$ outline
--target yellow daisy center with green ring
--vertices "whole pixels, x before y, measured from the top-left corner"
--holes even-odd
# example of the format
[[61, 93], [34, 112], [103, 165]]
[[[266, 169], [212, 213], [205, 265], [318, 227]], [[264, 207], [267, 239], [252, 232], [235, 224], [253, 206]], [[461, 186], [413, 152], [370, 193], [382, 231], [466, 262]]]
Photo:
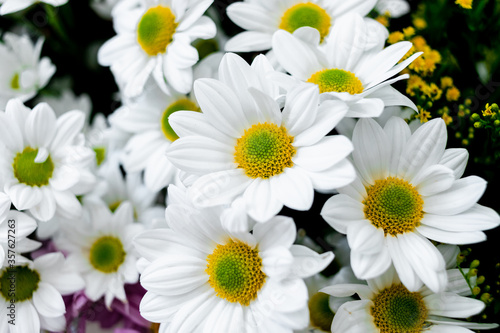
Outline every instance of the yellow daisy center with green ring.
[[195, 111], [200, 112], [199, 108], [194, 102], [187, 98], [183, 98], [176, 101], [168, 106], [165, 110], [162, 115], [161, 122], [161, 128], [163, 133], [167, 139], [173, 142], [179, 138], [179, 137], [172, 128], [170, 124], [168, 119], [170, 115], [177, 111], [185, 110], [190, 111]]
[[331, 332], [331, 325], [335, 314], [331, 309], [329, 303], [329, 295], [321, 292], [317, 292], [309, 298], [308, 304], [310, 316], [310, 321], [312, 326], [326, 332]]
[[358, 94], [362, 93], [364, 89], [361, 81], [351, 72], [340, 69], [324, 69], [313, 74], [307, 81], [308, 82], [318, 85], [320, 93], [329, 92], [347, 92], [352, 95]]
[[415, 187], [406, 181], [395, 177], [390, 177], [380, 180], [376, 180], [374, 185], [367, 188], [367, 196], [364, 202], [364, 210], [365, 216], [375, 227], [383, 229], [385, 234], [397, 235], [407, 232], [412, 232], [414, 228], [419, 226], [423, 216], [423, 200]]
[[20, 78], [19, 73], [15, 73], [11, 80], [11, 87], [13, 90], [17, 90], [20, 89], [20, 84], [19, 80]]
[[119, 238], [111, 236], [103, 236], [96, 240], [91, 247], [89, 255], [89, 260], [92, 266], [97, 270], [104, 273], [113, 273], [117, 271], [125, 259], [126, 253], [124, 250], [122, 242]]
[[139, 44], [148, 55], [153, 56], [166, 51], [167, 47], [172, 41], [178, 24], [175, 20], [176, 18], [171, 9], [162, 5], [158, 5], [147, 10], [142, 17], [137, 28], [137, 39]]
[[266, 275], [262, 271], [262, 260], [257, 250], [242, 242], [236, 241], [230, 241], [224, 245], [218, 244], [212, 253], [207, 256], [207, 267], [206, 272], [209, 276], [209, 284], [216, 292], [217, 296], [233, 303], [237, 302], [247, 307], [257, 296], [258, 291], [261, 289], [265, 282]]
[[54, 165], [49, 155], [44, 163], [35, 163], [35, 159], [38, 153], [38, 149], [34, 149], [30, 147], [26, 147], [23, 151], [16, 154], [12, 163], [14, 175], [20, 183], [23, 183], [29, 186], [37, 186], [39, 187], [48, 185], [54, 170]]
[[252, 178], [262, 178], [266, 179], [283, 172], [285, 168], [293, 167], [292, 157], [296, 154], [296, 149], [292, 144], [294, 140], [293, 136], [288, 135], [286, 128], [275, 125], [277, 124], [259, 123], [246, 130], [243, 136], [237, 140], [234, 157], [238, 167], [244, 169], [246, 175]]
[[321, 43], [328, 34], [331, 26], [331, 18], [323, 8], [311, 2], [306, 3], [300, 3], [293, 6], [286, 10], [281, 19], [279, 28], [292, 33], [297, 29], [305, 26], [314, 28], [319, 30]]
[[416, 333], [421, 332], [425, 324], [425, 321], [428, 315], [428, 311], [421, 295], [417, 292], [411, 292], [401, 284], [397, 284], [383, 290], [372, 299], [374, 304], [371, 309], [371, 314], [374, 320], [374, 324], [380, 331], [380, 333], [397, 333], [401, 332], [410, 333]]
[[38, 284], [40, 280], [40, 276], [38, 272], [26, 266], [15, 266], [12, 268], [5, 269], [0, 277], [0, 292], [4, 299], [9, 303], [12, 299], [16, 302], [20, 302], [31, 299], [34, 293], [38, 288]]

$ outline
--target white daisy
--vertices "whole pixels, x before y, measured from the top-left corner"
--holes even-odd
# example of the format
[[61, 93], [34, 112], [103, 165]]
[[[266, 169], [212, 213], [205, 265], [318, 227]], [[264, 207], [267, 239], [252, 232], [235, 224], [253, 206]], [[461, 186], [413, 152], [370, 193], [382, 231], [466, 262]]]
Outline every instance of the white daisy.
[[66, 311], [62, 295], [68, 295], [84, 288], [84, 281], [65, 260], [61, 252], [45, 254], [26, 264], [22, 264], [7, 268], [3, 268], [0, 272], [0, 331], [6, 333], [29, 332], [39, 332], [43, 330], [60, 332], [66, 328], [66, 321], [64, 315]]
[[193, 77], [192, 67], [198, 60], [198, 51], [190, 44], [197, 38], [207, 39], [215, 36], [216, 30], [214, 22], [206, 16], [202, 16], [206, 9], [212, 4], [213, 0], [198, 0], [194, 1], [176, 0], [126, 0], [117, 4], [113, 10], [114, 27], [118, 34], [102, 46], [98, 53], [98, 62], [104, 66], [110, 66], [115, 78], [127, 97], [135, 97], [141, 93], [148, 78], [152, 76], [160, 87], [167, 93], [168, 89], [166, 82], [176, 90], [182, 93], [187, 93], [191, 90]]
[[[0, 43], [0, 109], [4, 109], [9, 99], [14, 98], [19, 98], [24, 102], [35, 96], [40, 89], [46, 86], [56, 69], [48, 57], [44, 57], [40, 59], [40, 55], [44, 39], [40, 37], [35, 45], [26, 34], [20, 36], [7, 32], [3, 35], [4, 44]], [[14, 0], [14, 3], [22, 1]], [[4, 8], [4, 4], [0, 10]]]
[[166, 158], [165, 151], [178, 136], [170, 124], [169, 116], [181, 110], [200, 111], [196, 101], [186, 95], [177, 93], [166, 94], [154, 85], [150, 85], [143, 95], [133, 102], [126, 102], [109, 118], [112, 126], [132, 134], [124, 149], [122, 160], [125, 169], [129, 174], [144, 171], [144, 180], [147, 187], [152, 191], [157, 192], [173, 182], [178, 173], [178, 169]]
[[352, 0], [348, 2], [337, 0], [271, 0], [267, 1], [261, 0], [254, 1], [250, 0], [240, 1], [227, 6], [227, 14], [232, 21], [247, 31], [238, 34], [229, 40], [225, 47], [226, 51], [242, 52], [270, 50], [273, 33], [281, 29], [291, 33], [302, 27], [311, 27], [318, 30], [321, 40], [329, 35], [334, 22], [347, 13], [357, 13], [363, 16], [369, 13], [375, 6], [377, 0]]
[[477, 204], [486, 187], [486, 182], [479, 177], [471, 176], [460, 179], [464, 171], [468, 156], [466, 149], [445, 149], [447, 138], [446, 126], [441, 118], [427, 122], [412, 135], [408, 126], [402, 118], [392, 117], [383, 128], [372, 119], [361, 119], [356, 125], [353, 135], [354, 152], [352, 156], [359, 177], [351, 184], [338, 190], [340, 194], [333, 196], [325, 204], [320, 215], [338, 232], [346, 234], [351, 250], [351, 265], [357, 277], [363, 279], [375, 278], [388, 269], [392, 262], [402, 282], [410, 291], [417, 291], [423, 283], [436, 292], [442, 291], [446, 284], [445, 263], [440, 253], [429, 240], [451, 244], [469, 244], [486, 240], [483, 231], [500, 225], [500, 218], [494, 210]]
[[124, 287], [124, 283], [136, 283], [138, 279], [138, 272], [136, 266], [137, 256], [132, 244], [132, 238], [138, 234], [144, 228], [141, 224], [133, 223], [133, 209], [129, 202], [122, 203], [113, 214], [105, 205], [98, 201], [86, 200], [84, 205], [85, 211], [84, 220], [63, 229], [61, 233], [54, 240], [57, 247], [68, 252], [68, 261], [75, 265], [86, 282], [85, 291], [86, 296], [94, 302], [104, 296], [106, 306], [110, 306], [114, 298], [127, 302]]
[[338, 20], [324, 46], [318, 45], [318, 36], [316, 32], [316, 42], [305, 41], [295, 34], [284, 31], [277, 31], [273, 37], [273, 49], [281, 66], [293, 76], [291, 77], [279, 72], [274, 76], [286, 89], [290, 89], [299, 82], [310, 82], [318, 85], [322, 99], [337, 99], [345, 102], [350, 107], [346, 117], [377, 117], [382, 113], [384, 106], [401, 105], [417, 109], [413, 102], [390, 85], [395, 82], [409, 77], [407, 74], [392, 78], [411, 63], [421, 52], [415, 54], [398, 64], [412, 46], [411, 42], [400, 42], [383, 49], [383, 44], [375, 42], [376, 46], [368, 48], [373, 42], [370, 36], [371, 27], [359, 15], [351, 14], [345, 16]]
[[147, 320], [161, 323], [160, 331], [177, 333], [199, 331], [216, 332], [288, 332], [305, 327], [308, 321], [307, 298], [307, 289], [302, 279], [322, 270], [333, 260], [333, 254], [329, 252], [320, 255], [304, 246], [293, 245], [296, 235], [293, 219], [281, 216], [275, 217], [265, 224], [257, 224], [251, 234], [249, 230], [231, 233], [224, 229], [219, 215], [209, 209], [187, 211], [185, 205], [172, 203], [166, 210], [166, 216], [170, 229], [147, 230], [135, 239], [135, 246], [148, 264], [141, 275], [141, 283], [148, 291], [141, 302], [140, 311]]
[[[394, 332], [416, 332], [443, 333], [450, 332], [471, 333], [478, 329], [492, 329], [499, 326], [495, 324], [481, 324], [451, 319], [452, 318], [467, 318], [481, 312], [486, 305], [479, 300], [458, 295], [457, 291], [452, 287], [439, 293], [434, 293], [425, 286], [416, 291], [412, 292], [401, 283], [395, 271], [392, 267], [379, 277], [368, 280], [368, 285], [356, 284], [337, 285], [324, 288], [320, 291], [333, 295], [343, 297], [357, 294], [361, 299], [344, 303], [335, 314], [331, 328], [331, 333], [371, 333]], [[462, 285], [466, 284], [462, 276]]]
[[29, 7], [34, 4], [40, 2], [48, 4], [55, 7], [60, 6], [66, 4], [69, 0], [0, 0], [0, 4], [3, 4], [0, 8], [0, 15], [8, 14], [22, 10]]
[[278, 104], [272, 97], [253, 87], [245, 89], [251, 76], [244, 75], [250, 70], [239, 64], [242, 59], [234, 55], [226, 55], [235, 61], [229, 61], [232, 82], [243, 82], [237, 87], [212, 79], [200, 79], [195, 82], [194, 92], [203, 113], [177, 112], [170, 117], [170, 123], [181, 138], [171, 144], [167, 151], [168, 159], [181, 170], [200, 176], [188, 190], [199, 205], [209, 206], [231, 202], [234, 198], [243, 197], [248, 214], [257, 221], [264, 222], [279, 212], [284, 205], [296, 210], [308, 210], [313, 202], [314, 190], [327, 191], [350, 183], [354, 176], [352, 166], [345, 158], [352, 150], [351, 142], [342, 136], [325, 136], [346, 113], [343, 103], [331, 101], [318, 108], [318, 88], [312, 84], [301, 86], [287, 94], [283, 113]]
[[44, 103], [38, 104], [32, 111], [23, 105], [20, 100], [14, 99], [9, 101], [5, 112], [0, 112], [0, 149], [4, 149], [0, 157], [0, 183], [14, 205], [19, 210], [28, 210], [37, 220], [46, 221], [52, 218], [56, 213], [69, 218], [77, 218], [81, 212], [81, 206], [75, 195], [82, 194], [83, 187], [87, 188], [94, 180], [93, 176], [89, 173], [88, 168], [94, 161], [94, 152], [81, 144], [77, 145], [75, 140], [80, 133], [85, 120], [84, 114], [79, 111], [69, 111], [57, 119], [51, 107]]

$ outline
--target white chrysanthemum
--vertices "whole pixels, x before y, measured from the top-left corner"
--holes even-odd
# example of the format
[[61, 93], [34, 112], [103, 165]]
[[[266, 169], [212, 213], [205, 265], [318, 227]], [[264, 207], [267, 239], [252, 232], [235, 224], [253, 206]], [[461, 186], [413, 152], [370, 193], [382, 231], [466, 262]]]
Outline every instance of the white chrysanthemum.
[[392, 18], [398, 18], [410, 12], [410, 6], [407, 0], [378, 0], [377, 4], [375, 8], [380, 14], [384, 15], [388, 14]]
[[183, 94], [173, 93], [168, 95], [164, 93], [154, 85], [150, 85], [145, 93], [133, 102], [127, 102], [114, 113], [110, 119], [112, 126], [132, 134], [124, 149], [122, 160], [125, 170], [129, 173], [134, 173], [144, 171], [144, 180], [147, 187], [151, 190], [157, 192], [173, 182], [179, 171], [165, 156], [166, 149], [178, 138], [169, 121], [169, 116], [180, 110], [189, 110], [199, 112], [199, 107], [193, 99]]
[[287, 90], [300, 82], [310, 82], [318, 85], [322, 99], [337, 99], [345, 102], [350, 107], [346, 117], [376, 117], [381, 114], [385, 106], [399, 105], [411, 107], [416, 110], [414, 103], [398, 91], [390, 86], [394, 82], [408, 78], [407, 74], [392, 78], [410, 64], [421, 53], [417, 53], [399, 63], [413, 45], [409, 42], [400, 42], [383, 49], [383, 44], [375, 42], [376, 46], [366, 47], [374, 42], [369, 37], [371, 28], [359, 15], [353, 14], [345, 16], [338, 20], [324, 46], [318, 44], [319, 37], [316, 33], [315, 41], [305, 40], [301, 36], [293, 35], [285, 31], [277, 31], [273, 37], [273, 49], [280, 65], [293, 76], [291, 77], [279, 72], [275, 77]]
[[55, 7], [65, 5], [69, 0], [0, 0], [0, 4], [3, 4], [0, 8], [0, 15], [8, 14], [22, 10], [29, 7], [34, 4], [40, 2], [46, 3]]
[[191, 90], [193, 77], [192, 67], [198, 60], [198, 52], [190, 43], [199, 38], [205, 39], [215, 37], [216, 30], [214, 22], [206, 16], [201, 16], [214, 0], [198, 0], [194, 1], [178, 0], [125, 0], [116, 5], [113, 11], [114, 27], [118, 34], [103, 45], [99, 51], [98, 56], [99, 63], [104, 66], [110, 66], [117, 82], [122, 87], [124, 94], [128, 97], [137, 96], [141, 93], [148, 78], [152, 76], [160, 87], [167, 93], [168, 89], [166, 82], [176, 90], [182, 93], [187, 93]]
[[94, 152], [75, 140], [80, 133], [85, 121], [85, 115], [79, 111], [69, 111], [57, 119], [51, 107], [44, 103], [38, 104], [32, 111], [26, 107], [19, 100], [15, 99], [9, 101], [5, 112], [0, 112], [0, 167], [1, 184], [5, 192], [18, 210], [28, 210], [37, 220], [46, 221], [50, 219], [56, 214], [69, 218], [77, 218], [81, 212], [81, 206], [75, 195], [82, 194], [83, 188], [87, 189], [94, 180], [88, 169], [94, 159]]
[[84, 288], [84, 281], [72, 268], [61, 253], [57, 252], [44, 255], [37, 258], [32, 262], [2, 269], [0, 273], [0, 331], [6, 333], [29, 332], [39, 332], [43, 330], [62, 332], [66, 326], [66, 320], [64, 316], [66, 310], [62, 295], [68, 295]]
[[225, 58], [229, 64], [231, 80], [240, 86], [234, 87], [212, 79], [200, 79], [195, 82], [194, 91], [202, 113], [185, 112], [181, 111], [170, 116], [170, 123], [180, 138], [171, 144], [167, 151], [167, 158], [181, 170], [200, 176], [188, 190], [199, 205], [209, 206], [231, 202], [234, 198], [243, 197], [248, 214], [257, 221], [264, 222], [279, 212], [284, 205], [297, 210], [308, 210], [313, 202], [314, 190], [329, 191], [351, 182], [354, 176], [352, 166], [345, 158], [352, 150], [351, 142], [342, 136], [326, 136], [346, 113], [343, 102], [329, 101], [318, 108], [319, 96], [317, 87], [311, 84], [301, 86], [287, 94], [283, 113], [277, 102], [269, 95], [253, 87], [248, 88], [247, 80], [252, 79], [250, 68], [240, 65], [241, 58], [228, 54]]
[[133, 223], [133, 209], [129, 202], [122, 203], [113, 214], [102, 202], [85, 200], [84, 220], [71, 226], [66, 226], [54, 240], [58, 248], [68, 252], [68, 261], [76, 267], [86, 282], [85, 291], [86, 296], [94, 302], [104, 296], [106, 306], [110, 306], [115, 297], [123, 302], [127, 301], [124, 287], [124, 283], [136, 283], [138, 279], [138, 272], [136, 266], [137, 256], [132, 244], [132, 238], [144, 229], [141, 224]]
[[329, 252], [320, 255], [304, 246], [292, 245], [296, 236], [295, 224], [291, 218], [280, 216], [275, 217], [265, 224], [257, 224], [251, 233], [247, 230], [231, 232], [224, 228], [218, 209], [206, 208], [198, 211], [182, 203], [183, 198], [171, 200], [165, 213], [169, 228], [146, 231], [133, 240], [146, 265], [141, 275], [141, 284], [148, 290], [141, 303], [140, 309], [142, 316], [151, 321], [161, 323], [160, 331], [176, 333], [197, 331], [214, 332], [288, 332], [305, 327], [308, 322], [307, 289], [302, 279], [323, 270], [333, 259], [333, 254]]
[[325, 203], [321, 215], [337, 231], [346, 234], [351, 250], [351, 265], [357, 277], [363, 279], [375, 278], [388, 269], [393, 263], [404, 285], [411, 291], [417, 291], [423, 283], [436, 292], [442, 291], [446, 284], [445, 264], [442, 256], [429, 240], [451, 244], [468, 244], [483, 241], [486, 235], [481, 231], [500, 225], [500, 218], [494, 210], [477, 204], [486, 187], [486, 182], [479, 177], [471, 176], [460, 179], [466, 166], [468, 154], [465, 149], [445, 149], [447, 138], [446, 126], [442, 119], [435, 119], [424, 124], [412, 135], [408, 126], [401, 118], [392, 117], [383, 128], [372, 119], [361, 119], [355, 127], [352, 140], [354, 145], [353, 160], [359, 177], [351, 184], [338, 190], [340, 194], [334, 196]]
[[[43, 43], [43, 38], [39, 38], [35, 46], [27, 34], [19, 36], [12, 33], [6, 32], [3, 37], [5, 44], [0, 43], [0, 109], [4, 109], [9, 99], [14, 98], [18, 98], [24, 102], [30, 99], [36, 95], [38, 90], [46, 86], [56, 69], [48, 57], [44, 57], [40, 60], [40, 55]], [[4, 8], [4, 5], [0, 10]]]
[[329, 36], [333, 23], [341, 17], [348, 13], [357, 13], [363, 16], [369, 13], [375, 6], [377, 0], [352, 0], [347, 2], [340, 0], [294, 0], [284, 1], [280, 0], [258, 1], [247, 0], [231, 4], [227, 9], [227, 13], [232, 21], [247, 31], [240, 33], [228, 41], [225, 47], [227, 51], [241, 52], [269, 50], [272, 46], [272, 39], [273, 33], [281, 29], [291, 33], [302, 27], [311, 27], [318, 30], [321, 40]]
[[464, 287], [469, 289], [463, 276], [456, 280], [458, 270], [448, 270], [450, 281], [446, 290], [438, 293], [433, 292], [425, 286], [413, 292], [409, 291], [401, 282], [393, 267], [392, 267], [381, 276], [367, 281], [369, 285], [357, 284], [342, 284], [324, 288], [320, 290], [333, 296], [344, 297], [357, 294], [361, 300], [347, 302], [342, 305], [336, 313], [331, 326], [331, 333], [373, 333], [390, 332], [471, 333], [479, 329], [492, 329], [497, 328], [498, 324], [481, 324], [456, 320], [450, 318], [467, 318], [481, 312], [485, 306], [484, 302], [476, 299], [461, 296], [460, 292]]

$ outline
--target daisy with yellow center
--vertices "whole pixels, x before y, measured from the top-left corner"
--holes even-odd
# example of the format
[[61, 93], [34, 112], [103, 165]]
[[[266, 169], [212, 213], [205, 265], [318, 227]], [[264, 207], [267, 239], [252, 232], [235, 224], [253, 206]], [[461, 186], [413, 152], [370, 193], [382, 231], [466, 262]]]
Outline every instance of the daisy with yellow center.
[[257, 328], [259, 332], [272, 332], [277, 328], [288, 331], [304, 328], [308, 322], [307, 300], [308, 294], [303, 278], [310, 276], [325, 268], [333, 258], [331, 251], [320, 255], [301, 245], [292, 245], [297, 235], [293, 219], [281, 216], [275, 217], [265, 224], [257, 224], [250, 234], [250, 228], [245, 227], [231, 232], [226, 226], [231, 226], [243, 216], [222, 214], [221, 206], [197, 209], [180, 190], [169, 191], [169, 204], [165, 212], [168, 228], [145, 231], [135, 238], [134, 244], [141, 255], [144, 269], [141, 274], [141, 284], [147, 291], [140, 305], [141, 315], [149, 321], [160, 323], [160, 332], [191, 332], [195, 331], [218, 332], [251, 332]]
[[197, 39], [209, 39], [215, 36], [216, 28], [212, 20], [203, 15], [214, 0], [198, 0], [187, 2], [183, 0], [140, 0], [136, 2], [128, 2], [117, 4], [112, 13], [113, 19], [122, 23], [117, 31], [117, 35], [103, 45], [99, 51], [98, 56], [99, 63], [104, 66], [110, 66], [116, 80], [126, 97], [136, 97], [143, 92], [146, 81], [151, 77], [162, 90], [167, 92], [171, 89], [186, 94], [191, 90], [193, 78], [193, 66], [198, 60], [198, 51], [190, 44]]
[[319, 34], [320, 41], [324, 40], [330, 33], [334, 22], [348, 13], [357, 13], [363, 16], [367, 15], [374, 7], [377, 1], [373, 0], [351, 0], [348, 7], [341, 0], [290, 0], [286, 1], [272, 0], [265, 2], [257, 2], [249, 0], [245, 0], [241, 2], [236, 2], [228, 6], [227, 11], [229, 18], [236, 24], [247, 31], [238, 34], [229, 40], [225, 46], [226, 51], [239, 52], [262, 51], [270, 49], [272, 45], [271, 41], [273, 33], [279, 30], [283, 30], [292, 33], [304, 27], [315, 29]]
[[442, 119], [432, 120], [424, 124], [412, 134], [407, 124], [400, 118], [392, 117], [383, 128], [372, 119], [362, 119], [356, 125], [353, 135], [354, 151], [352, 157], [359, 176], [351, 185], [338, 189], [339, 193], [328, 200], [323, 207], [321, 215], [334, 229], [346, 235], [351, 251], [351, 265], [356, 276], [361, 279], [376, 278], [393, 264], [404, 286], [411, 292], [415, 292], [424, 284], [434, 292], [442, 292], [446, 285], [445, 263], [442, 256], [430, 240], [450, 244], [468, 244], [483, 241], [486, 235], [481, 231], [497, 227], [500, 223], [500, 217], [492, 209], [476, 204], [486, 188], [486, 182], [479, 177], [471, 176], [460, 179], [464, 171], [468, 155], [465, 149], [445, 149], [447, 138], [446, 125]]
[[293, 34], [287, 31], [277, 31], [273, 37], [273, 50], [279, 63], [292, 77], [282, 72], [272, 76], [283, 88], [289, 90], [301, 82], [309, 82], [318, 86], [322, 101], [330, 99], [336, 99], [344, 102], [350, 107], [346, 117], [378, 117], [382, 112], [384, 107], [397, 105], [410, 107], [416, 110], [415, 104], [395, 89], [390, 86], [393, 82], [408, 78], [408, 74], [393, 78], [421, 54], [419, 52], [398, 64], [412, 46], [410, 42], [402, 42], [383, 48], [387, 35], [386, 29], [374, 21], [366, 21], [359, 15], [353, 13], [344, 16], [336, 21], [331, 33], [325, 40], [324, 45], [317, 44], [321, 37], [316, 31], [310, 30], [306, 35], [305, 31]]
[[[199, 177], [188, 191], [200, 206], [209, 206], [231, 202], [238, 197], [243, 198], [249, 215], [260, 222], [265, 222], [280, 211], [284, 205], [297, 210], [308, 210], [312, 204], [314, 190], [329, 191], [349, 183], [354, 171], [345, 157], [350, 153], [352, 147], [348, 139], [342, 136], [326, 136], [345, 114], [345, 105], [332, 100], [318, 108], [319, 97], [317, 86], [310, 84], [305, 84], [287, 94], [283, 112], [274, 98], [273, 89], [268, 89], [266, 80], [251, 76], [252, 71], [242, 59], [233, 54], [226, 54], [221, 65], [221, 81], [210, 79], [200, 79], [195, 82], [194, 91], [202, 113], [179, 111], [169, 117], [170, 124], [181, 137], [171, 144], [167, 151], [167, 159], [181, 170]], [[227, 83], [235, 82], [242, 73], [245, 77], [237, 87]], [[261, 83], [250, 87], [243, 82]]]

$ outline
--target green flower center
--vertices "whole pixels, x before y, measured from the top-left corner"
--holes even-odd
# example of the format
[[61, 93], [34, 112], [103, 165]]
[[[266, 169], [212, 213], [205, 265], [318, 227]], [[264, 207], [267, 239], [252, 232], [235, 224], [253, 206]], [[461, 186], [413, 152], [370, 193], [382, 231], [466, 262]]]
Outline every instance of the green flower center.
[[11, 87], [13, 90], [17, 90], [20, 89], [19, 77], [20, 79], [19, 73], [15, 73], [11, 80]]
[[327, 332], [331, 332], [331, 325], [334, 317], [334, 313], [331, 309], [329, 303], [330, 295], [320, 292], [318, 292], [310, 297], [308, 304], [310, 315], [310, 321], [312, 326]]
[[166, 138], [172, 142], [178, 139], [179, 137], [172, 128], [168, 120], [169, 116], [175, 112], [183, 110], [193, 111], [200, 112], [199, 107], [192, 101], [186, 98], [178, 100], [168, 106], [163, 113], [162, 117], [161, 122], [162, 131]]
[[126, 254], [123, 247], [122, 242], [118, 238], [111, 236], [103, 236], [95, 241], [90, 250], [89, 260], [92, 265], [95, 269], [104, 273], [112, 273], [116, 272], [124, 261]]
[[53, 174], [54, 166], [50, 156], [42, 163], [35, 163], [35, 159], [38, 153], [38, 149], [34, 149], [30, 147], [26, 147], [24, 150], [16, 155], [13, 162], [13, 171], [15, 176], [19, 182], [31, 186], [36, 186], [41, 187], [49, 184], [49, 181]]
[[146, 53], [151, 56], [166, 52], [167, 46], [171, 43], [178, 24], [175, 21], [176, 18], [169, 7], [160, 5], [148, 9], [142, 17], [137, 28], [137, 39], [139, 44]]
[[16, 266], [13, 268], [5, 269], [0, 278], [0, 288], [3, 298], [10, 303], [12, 299], [16, 302], [21, 302], [32, 298], [33, 294], [38, 288], [38, 284], [40, 280], [40, 276], [38, 272], [29, 268], [26, 266]]
[[207, 256], [207, 267], [206, 272], [209, 276], [209, 283], [216, 292], [218, 297], [225, 299], [230, 302], [238, 302], [242, 305], [248, 306], [252, 300], [256, 299], [258, 292], [264, 284], [266, 275], [262, 271], [262, 260], [259, 255], [257, 250], [252, 248], [245, 243], [231, 241], [225, 245], [218, 245], [212, 253]]
[[106, 155], [106, 148], [104, 147], [94, 147], [93, 149], [96, 155], [96, 162], [97, 166], [100, 166], [105, 159]]
[[324, 69], [313, 74], [307, 81], [308, 82], [316, 84], [320, 88], [320, 93], [329, 92], [347, 92], [353, 95], [362, 93], [364, 89], [361, 81], [351, 72], [340, 69]]
[[380, 328], [380, 333], [398, 333], [402, 332], [409, 333], [416, 333], [421, 332], [428, 314], [423, 298], [418, 292], [411, 292], [401, 284], [397, 284], [387, 288], [381, 291], [373, 300], [374, 305], [371, 309], [371, 313], [376, 327]]
[[249, 129], [245, 131], [244, 135], [238, 139], [235, 148], [235, 160], [239, 168], [243, 168], [247, 176], [254, 178], [262, 178], [266, 179], [283, 172], [285, 168], [293, 166], [292, 158], [296, 152], [296, 148], [292, 145], [294, 138], [287, 134], [286, 128], [271, 124], [266, 123], [262, 124], [260, 123], [254, 125]]
[[293, 6], [286, 10], [283, 16], [282, 16], [279, 28], [292, 33], [298, 28], [308, 26], [317, 29], [320, 34], [321, 42], [328, 35], [331, 25], [331, 18], [323, 8], [311, 2], [300, 3]]
[[365, 216], [375, 227], [384, 229], [385, 234], [395, 235], [413, 231], [415, 227], [419, 226], [420, 222], [423, 217], [423, 200], [417, 190], [410, 184], [404, 180], [392, 177], [385, 179], [375, 181], [375, 184], [367, 188], [367, 197], [364, 202], [364, 210]]

